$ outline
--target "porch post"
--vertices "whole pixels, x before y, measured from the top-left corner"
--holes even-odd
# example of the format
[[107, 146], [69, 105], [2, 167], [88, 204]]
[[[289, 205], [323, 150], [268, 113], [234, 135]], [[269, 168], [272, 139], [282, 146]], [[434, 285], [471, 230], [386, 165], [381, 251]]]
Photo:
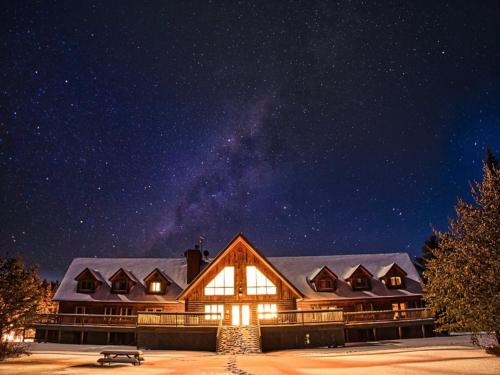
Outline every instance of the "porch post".
[[376, 328], [373, 328], [372, 330], [373, 332], [374, 340], [377, 341], [377, 332]]
[[62, 332], [60, 328], [59, 327], [58, 332], [57, 343], [60, 343], [61, 341]]
[[400, 326], [398, 326], [398, 330], [399, 338], [400, 339], [404, 338], [401, 336], [403, 336], [402, 333], [402, 327]]
[[425, 329], [425, 325], [422, 325], [421, 327], [422, 333], [422, 337], [425, 338], [426, 336]]

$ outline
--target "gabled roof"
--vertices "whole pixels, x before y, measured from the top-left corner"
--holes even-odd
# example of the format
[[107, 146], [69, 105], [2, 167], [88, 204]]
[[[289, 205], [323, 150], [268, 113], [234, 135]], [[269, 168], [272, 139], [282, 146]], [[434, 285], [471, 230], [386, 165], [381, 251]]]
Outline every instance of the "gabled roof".
[[113, 275], [109, 277], [108, 281], [113, 281], [120, 273], [124, 274], [132, 283], [136, 284], [137, 282], [137, 280], [130, 271], [128, 271], [122, 268], [119, 268]]
[[370, 277], [373, 277], [373, 274], [369, 271], [361, 264], [356, 264], [358, 265], [353, 266], [347, 270], [346, 271], [344, 274], [343, 278], [347, 281], [348, 280], [359, 270], [366, 274]]
[[[167, 303], [176, 302], [176, 298], [186, 286], [186, 258], [93, 258], [75, 258], [69, 266], [53, 299], [57, 301], [96, 302], [150, 303]], [[119, 294], [111, 293], [111, 284], [108, 280], [120, 268], [130, 270], [138, 281], [128, 294]], [[146, 285], [142, 282], [156, 267], [170, 279], [172, 283], [167, 290], [166, 294], [156, 295], [147, 293]], [[88, 267], [99, 276], [103, 283], [91, 294], [77, 293], [77, 282], [74, 278]]]
[[324, 270], [328, 272], [334, 279], [338, 279], [338, 276], [325, 265], [324, 267], [318, 268], [310, 275], [309, 279], [312, 281]]
[[377, 275], [379, 278], [383, 278], [384, 277], [394, 268], [401, 274], [405, 276], [407, 275], [407, 272], [399, 266], [398, 267], [397, 263], [394, 262], [390, 264], [379, 269], [377, 273]]
[[[385, 253], [378, 254], [272, 257], [265, 259], [272, 268], [278, 272], [306, 298], [310, 300], [323, 300], [332, 299], [339, 300], [363, 298], [383, 298], [414, 296], [423, 296], [422, 281], [411, 259], [407, 253]], [[186, 277], [186, 258], [76, 258], [71, 263], [54, 296], [55, 301], [94, 302], [161, 303], [174, 303], [176, 299], [187, 286]], [[352, 274], [354, 265], [362, 264], [371, 274], [379, 276], [384, 268], [394, 263], [407, 272], [404, 289], [391, 289], [386, 287], [378, 277], [371, 279], [372, 289], [365, 291], [353, 291], [342, 276]], [[130, 270], [138, 281], [136, 286], [127, 294], [117, 294], [111, 293], [111, 285], [107, 280], [120, 268]], [[308, 276], [315, 275], [325, 266], [339, 277], [336, 282], [336, 287], [335, 291], [319, 293], [312, 288]], [[143, 280], [155, 269], [160, 270], [172, 283], [164, 295], [148, 294]], [[75, 278], [88, 268], [103, 284], [92, 294], [77, 293], [77, 282]], [[256, 254], [264, 258], [256, 249], [252, 247]]]
[[249, 249], [279, 277], [299, 298], [303, 297], [303, 293], [292, 284], [271, 262], [254, 247], [242, 233], [239, 233], [232, 239], [224, 249], [220, 251], [217, 255], [192, 281], [187, 287], [178, 297], [179, 300], [183, 300], [185, 296], [203, 277], [207, 272], [210, 269], [218, 263], [222, 258], [224, 254], [230, 250], [237, 244], [240, 242], [244, 243], [248, 249]]
[[146, 277], [144, 277], [143, 281], [146, 283], [148, 279], [154, 275], [154, 274], [158, 274], [168, 283], [166, 284], [171, 284], [172, 282], [168, 277], [168, 276], [163, 273], [160, 269], [156, 268], [154, 270], [149, 273]]
[[[411, 260], [407, 253], [382, 253], [378, 254], [360, 254], [338, 255], [310, 256], [278, 257], [269, 257], [268, 260], [278, 269], [310, 300], [324, 300], [331, 299], [340, 300], [351, 299], [382, 298], [420, 296], [424, 294], [422, 288], [422, 281]], [[372, 289], [363, 291], [353, 291], [351, 287], [342, 276], [350, 273], [354, 265], [362, 264], [372, 274], [377, 275], [379, 269], [391, 263], [396, 263], [407, 271], [404, 289], [389, 289], [377, 278], [371, 278]], [[325, 265], [339, 277], [336, 281], [336, 290], [329, 292], [317, 292], [312, 288], [307, 276], [315, 273]]]
[[94, 279], [100, 283], [104, 282], [103, 281], [102, 277], [97, 270], [94, 270], [88, 267], [86, 267], [83, 271], [78, 274], [74, 279], [75, 281], [79, 281], [79, 280], [83, 274], [87, 272], [91, 274]]

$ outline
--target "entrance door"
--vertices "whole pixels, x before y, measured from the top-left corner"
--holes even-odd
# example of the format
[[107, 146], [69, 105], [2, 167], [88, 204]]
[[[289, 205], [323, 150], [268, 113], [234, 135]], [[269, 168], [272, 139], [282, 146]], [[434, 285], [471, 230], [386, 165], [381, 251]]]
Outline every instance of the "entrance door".
[[231, 308], [232, 314], [232, 325], [238, 326], [240, 325], [244, 326], [248, 326], [250, 323], [250, 306], [245, 304], [246, 305], [232, 305], [232, 310]]

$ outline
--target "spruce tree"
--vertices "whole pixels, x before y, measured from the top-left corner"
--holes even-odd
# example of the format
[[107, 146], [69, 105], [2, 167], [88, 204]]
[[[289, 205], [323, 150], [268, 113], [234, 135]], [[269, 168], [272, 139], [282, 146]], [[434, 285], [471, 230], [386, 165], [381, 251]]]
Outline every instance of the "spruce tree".
[[432, 251], [434, 258], [426, 262], [427, 269], [424, 274], [428, 282], [425, 287], [427, 294], [425, 298], [430, 307], [439, 312], [437, 322], [439, 331], [469, 331], [475, 334], [482, 332], [494, 333], [500, 345], [500, 169], [491, 151], [483, 165], [484, 178], [481, 182], [471, 184], [472, 200], [471, 204], [460, 198], [455, 208], [456, 217], [450, 220], [448, 230], [444, 232], [435, 231], [439, 241], [439, 248]]

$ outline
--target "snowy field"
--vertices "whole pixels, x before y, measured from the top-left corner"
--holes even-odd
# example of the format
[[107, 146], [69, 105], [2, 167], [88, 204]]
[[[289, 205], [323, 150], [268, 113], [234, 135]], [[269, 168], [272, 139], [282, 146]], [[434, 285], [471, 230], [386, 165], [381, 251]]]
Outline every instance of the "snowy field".
[[289, 350], [256, 355], [246, 355], [230, 356], [204, 352], [158, 351], [145, 351], [145, 362], [139, 367], [117, 364], [110, 366], [100, 367], [95, 361], [100, 357], [98, 352], [110, 346], [85, 346], [54, 344], [33, 344], [32, 355], [0, 362], [0, 374], [173, 374], [263, 374], [267, 375], [280, 374], [371, 374], [500, 374], [500, 358], [486, 354], [483, 350], [472, 347], [468, 336], [455, 336], [367, 343], [334, 349]]

